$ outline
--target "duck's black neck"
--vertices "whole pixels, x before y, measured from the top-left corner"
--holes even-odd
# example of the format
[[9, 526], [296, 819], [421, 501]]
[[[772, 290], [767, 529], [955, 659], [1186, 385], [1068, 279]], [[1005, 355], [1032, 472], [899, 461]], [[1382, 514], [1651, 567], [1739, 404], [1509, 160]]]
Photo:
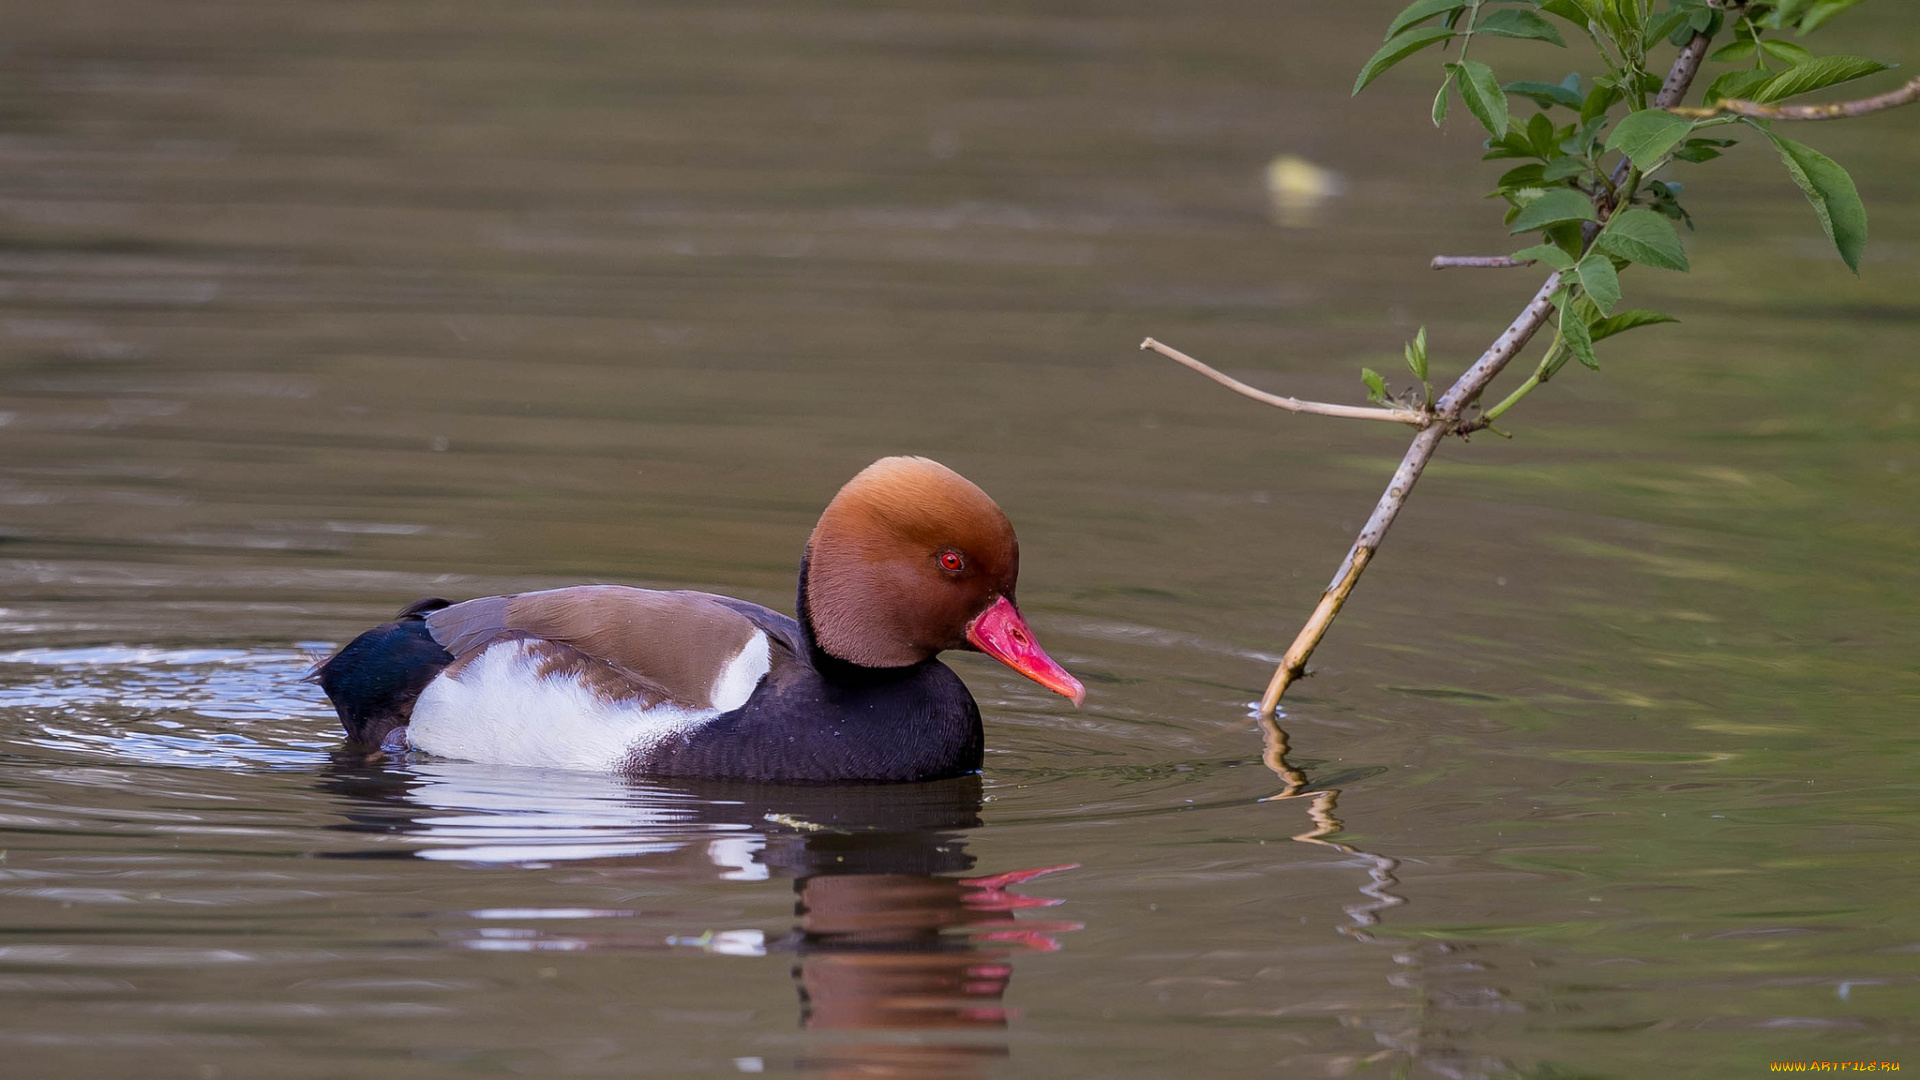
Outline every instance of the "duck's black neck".
[[829, 654], [819, 643], [808, 600], [809, 556], [803, 553], [800, 563], [796, 611], [812, 664], [817, 671], [830, 682], [842, 685], [871, 685], [891, 682], [909, 677], [929, 664], [937, 662], [932, 658], [902, 667], [871, 667], [857, 664]]

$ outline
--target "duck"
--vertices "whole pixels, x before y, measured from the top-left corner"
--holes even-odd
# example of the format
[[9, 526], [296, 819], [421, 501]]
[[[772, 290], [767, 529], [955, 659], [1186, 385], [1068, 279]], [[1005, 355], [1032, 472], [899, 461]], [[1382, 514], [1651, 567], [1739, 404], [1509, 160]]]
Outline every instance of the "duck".
[[965, 683], [936, 657], [947, 650], [981, 652], [1080, 706], [1085, 687], [1042, 649], [1015, 601], [1020, 548], [1009, 518], [984, 490], [928, 457], [882, 457], [849, 480], [828, 503], [802, 550], [795, 618], [748, 601], [707, 593], [597, 584], [454, 601], [436, 597], [416, 601], [317, 664], [310, 673], [340, 717], [348, 751], [374, 755], [416, 752], [469, 761], [654, 777], [792, 783], [876, 783], [939, 780], [980, 771], [985, 747], [980, 711]]

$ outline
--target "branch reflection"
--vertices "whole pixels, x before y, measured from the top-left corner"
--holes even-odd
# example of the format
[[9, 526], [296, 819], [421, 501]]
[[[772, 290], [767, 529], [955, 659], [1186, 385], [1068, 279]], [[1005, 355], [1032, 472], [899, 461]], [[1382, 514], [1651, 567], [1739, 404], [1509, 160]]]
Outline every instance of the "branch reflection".
[[1506, 992], [1489, 980], [1493, 965], [1467, 956], [1475, 947], [1459, 943], [1376, 935], [1385, 911], [1410, 902], [1394, 890], [1402, 887], [1396, 873], [1401, 861], [1368, 852], [1352, 844], [1332, 839], [1345, 828], [1337, 813], [1339, 786], [1314, 787], [1306, 773], [1286, 760], [1290, 747], [1287, 734], [1274, 720], [1263, 720], [1264, 762], [1283, 783], [1282, 789], [1262, 802], [1303, 801], [1312, 827], [1292, 837], [1294, 841], [1325, 847], [1351, 857], [1368, 877], [1358, 891], [1364, 899], [1343, 906], [1349, 921], [1339, 931], [1355, 940], [1389, 948], [1395, 969], [1386, 978], [1389, 985], [1414, 997], [1406, 1011], [1341, 1012], [1342, 1027], [1370, 1031], [1380, 1049], [1365, 1055], [1346, 1054], [1319, 1058], [1317, 1062], [1336, 1074], [1397, 1063], [1394, 1075], [1433, 1075], [1461, 1080], [1478, 1080], [1514, 1072], [1511, 1063], [1470, 1051], [1474, 1030], [1514, 1009]]
[[1374, 941], [1369, 929], [1379, 923], [1383, 911], [1407, 903], [1406, 898], [1390, 891], [1399, 884], [1395, 873], [1399, 865], [1397, 860], [1367, 852], [1347, 843], [1326, 839], [1343, 831], [1344, 825], [1336, 813], [1340, 788], [1332, 787], [1312, 789], [1306, 773], [1286, 761], [1290, 746], [1287, 734], [1274, 717], [1259, 719], [1263, 736], [1263, 762], [1284, 782], [1283, 790], [1262, 800], [1268, 802], [1307, 799], [1307, 814], [1314, 827], [1290, 838], [1298, 842], [1320, 845], [1355, 857], [1365, 863], [1370, 882], [1358, 890], [1367, 900], [1343, 907], [1352, 922], [1340, 931], [1363, 941]]

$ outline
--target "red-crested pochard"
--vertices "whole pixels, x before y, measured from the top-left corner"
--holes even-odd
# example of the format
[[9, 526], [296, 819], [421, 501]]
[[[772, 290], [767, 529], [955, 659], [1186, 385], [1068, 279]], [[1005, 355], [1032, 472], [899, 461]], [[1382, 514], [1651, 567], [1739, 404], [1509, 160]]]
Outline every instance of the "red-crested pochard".
[[800, 561], [797, 620], [753, 603], [711, 594], [598, 585], [468, 600], [423, 599], [349, 643], [312, 673], [335, 707], [353, 747], [418, 750], [468, 760], [666, 776], [810, 782], [925, 781], [979, 770], [984, 741], [978, 708], [962, 681], [934, 657], [945, 649], [976, 649], [1079, 704], [1085, 689], [1038, 646], [1014, 602], [1019, 546], [1005, 513], [973, 483], [928, 458], [890, 456], [861, 471], [828, 503]]

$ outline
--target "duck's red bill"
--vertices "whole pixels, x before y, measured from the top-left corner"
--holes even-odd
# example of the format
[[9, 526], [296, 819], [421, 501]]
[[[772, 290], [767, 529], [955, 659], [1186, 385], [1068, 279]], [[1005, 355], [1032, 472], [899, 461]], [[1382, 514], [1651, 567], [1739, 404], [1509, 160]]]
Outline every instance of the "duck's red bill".
[[1056, 663], [1038, 644], [1017, 608], [1007, 598], [999, 597], [967, 626], [967, 638], [975, 647], [1043, 686], [1070, 699], [1078, 706], [1084, 702], [1085, 690], [1081, 683]]

